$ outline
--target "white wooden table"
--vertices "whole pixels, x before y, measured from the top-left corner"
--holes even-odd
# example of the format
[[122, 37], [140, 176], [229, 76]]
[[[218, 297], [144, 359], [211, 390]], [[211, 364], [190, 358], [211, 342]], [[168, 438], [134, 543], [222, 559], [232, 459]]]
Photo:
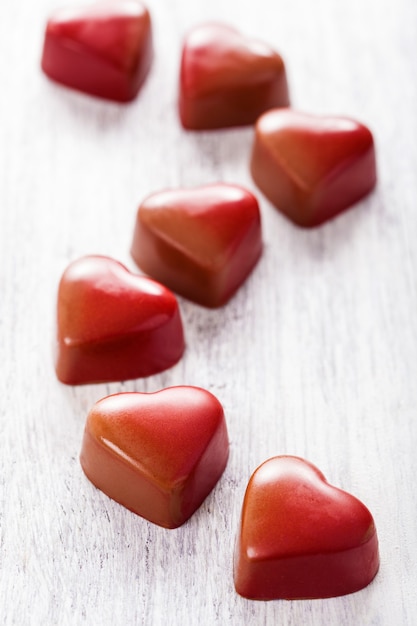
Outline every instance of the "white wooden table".
[[[0, 380], [0, 524], [0, 622], [19, 626], [65, 624], [182, 625], [409, 625], [417, 623], [417, 85], [417, 5], [414, 0], [256, 0], [175, 0], [148, 0], [154, 26], [156, 56], [149, 79], [135, 102], [125, 107], [102, 102], [53, 85], [40, 73], [39, 64], [45, 19], [60, 3], [56, 0], [2, 0], [0, 9], [0, 353], [2, 373]], [[211, 311], [180, 299], [187, 340], [187, 353], [176, 367], [157, 376], [121, 384], [66, 387], [55, 379], [52, 356], [56, 287], [68, 262], [88, 252], [110, 255], [135, 269], [129, 251], [137, 205], [148, 193], [165, 188], [220, 181], [243, 184], [258, 194], [247, 169], [253, 129], [187, 134], [180, 128], [176, 108], [178, 64], [182, 37], [188, 28], [209, 18], [225, 21], [272, 44], [285, 57], [294, 107], [311, 112], [352, 115], [370, 126], [375, 135], [380, 179], [376, 191], [355, 208], [317, 230], [305, 231], [294, 227], [260, 195], [265, 251], [254, 273], [226, 308]], [[315, 463], [332, 483], [358, 495], [374, 513], [380, 541], [381, 569], [374, 582], [362, 592], [330, 600], [250, 602], [234, 593], [231, 555], [244, 491], [250, 475], [263, 460], [282, 453], [299, 455]], [[231, 456], [223, 478], [196, 514], [182, 528], [169, 532], [137, 517], [98, 492], [84, 477], [78, 459], [85, 417], [92, 404], [104, 395], [122, 390], [152, 391], [176, 384], [199, 385], [212, 391], [224, 405], [231, 442]]]

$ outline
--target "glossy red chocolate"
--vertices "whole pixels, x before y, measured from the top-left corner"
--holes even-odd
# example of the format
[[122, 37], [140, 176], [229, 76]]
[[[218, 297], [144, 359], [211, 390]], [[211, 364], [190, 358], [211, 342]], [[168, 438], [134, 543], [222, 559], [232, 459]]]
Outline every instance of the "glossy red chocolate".
[[222, 406], [212, 394], [200, 388], [183, 386], [170, 388], [154, 393], [125, 393], [106, 397], [95, 404], [87, 418], [81, 454], [81, 463], [84, 471], [91, 482], [110, 497], [135, 513], [158, 525], [168, 528], [175, 528], [183, 524], [201, 504], [220, 478], [227, 463], [229, 448], [227, 430]]
[[264, 114], [257, 122], [251, 161], [251, 168], [253, 179], [260, 189], [275, 206], [295, 223], [304, 227], [312, 227], [320, 224], [340, 213], [358, 201], [372, 190], [376, 182], [376, 167], [373, 137], [368, 128], [352, 119], [341, 117], [323, 117], [302, 113], [288, 109], [275, 109]]
[[64, 273], [59, 284], [57, 308], [57, 347], [56, 370], [58, 380], [69, 385], [122, 380], [150, 376], [174, 365], [182, 356], [184, 349], [183, 327], [175, 295], [163, 286], [148, 278], [132, 274], [121, 264], [111, 258], [96, 256], [86, 256], [70, 264]]
[[376, 575], [379, 565], [378, 542], [374, 521], [368, 509], [355, 497], [328, 484], [320, 471], [308, 462], [297, 457], [279, 456], [268, 460], [255, 471], [249, 482], [244, 499], [241, 521], [235, 552], [234, 575], [236, 591], [246, 598], [260, 600], [322, 598], [338, 596], [358, 591], [369, 584]]
[[150, 14], [145, 6], [136, 0], [106, 0], [90, 6], [62, 9], [50, 17], [46, 27], [42, 60], [42, 69], [48, 77], [64, 85], [94, 96], [124, 103], [135, 98], [150, 68], [153, 52]]
[[257, 200], [249, 191], [234, 185], [217, 184], [194, 188], [164, 191], [150, 196], [142, 203], [138, 210], [132, 248], [132, 255], [137, 264], [148, 274], [182, 296], [207, 307], [219, 307], [228, 301], [247, 277], [260, 257], [262, 249], [260, 212]]
[[244, 36], [232, 27], [222, 24], [210, 23], [195, 27], [186, 37], [183, 46], [180, 72], [179, 103], [180, 118], [184, 128], [195, 130], [213, 129], [253, 124], [260, 114], [273, 107], [288, 106], [289, 102], [288, 89], [285, 69], [282, 57], [264, 43]]

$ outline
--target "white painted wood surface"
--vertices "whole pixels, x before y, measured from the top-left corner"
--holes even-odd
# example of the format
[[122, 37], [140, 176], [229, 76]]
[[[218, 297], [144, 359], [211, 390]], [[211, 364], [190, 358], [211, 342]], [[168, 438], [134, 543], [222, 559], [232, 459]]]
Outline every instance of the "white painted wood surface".
[[[417, 459], [417, 5], [414, 0], [257, 0], [175, 0], [148, 0], [154, 23], [156, 56], [152, 71], [137, 101], [125, 107], [102, 102], [53, 85], [39, 72], [44, 22], [58, 0], [2, 0], [0, 7], [0, 337], [1, 493], [0, 622], [19, 625], [81, 624], [198, 625], [411, 625], [417, 622]], [[145, 380], [72, 388], [57, 383], [52, 358], [56, 286], [68, 262], [86, 253], [108, 254], [135, 268], [128, 254], [136, 208], [146, 194], [165, 188], [225, 180], [256, 190], [247, 171], [252, 129], [196, 134], [181, 131], [176, 112], [177, 73], [182, 36], [189, 27], [207, 19], [220, 19], [272, 44], [285, 57], [294, 107], [307, 111], [355, 116], [373, 129], [378, 150], [379, 180], [377, 190], [357, 207], [319, 229], [307, 232], [294, 227], [261, 197], [265, 247], [263, 258], [249, 280], [226, 307], [212, 312], [180, 299], [188, 346], [184, 359], [173, 369]], [[333, 483], [359, 496], [374, 514], [380, 539], [381, 569], [375, 581], [362, 592], [332, 600], [252, 602], [235, 595], [232, 577], [232, 553], [243, 494], [251, 472], [265, 459], [280, 453], [297, 454], [315, 463]], [[78, 459], [84, 420], [91, 405], [103, 395], [121, 390], [152, 391], [175, 384], [203, 385], [217, 395], [225, 407], [231, 442], [231, 459], [220, 483], [192, 519], [179, 530], [168, 531], [141, 520], [97, 491], [84, 477]]]

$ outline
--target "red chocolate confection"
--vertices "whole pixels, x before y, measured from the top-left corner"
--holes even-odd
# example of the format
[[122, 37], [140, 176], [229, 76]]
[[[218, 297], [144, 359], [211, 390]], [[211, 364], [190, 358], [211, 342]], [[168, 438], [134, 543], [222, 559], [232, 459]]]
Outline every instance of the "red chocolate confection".
[[249, 191], [234, 185], [216, 184], [195, 188], [164, 191], [150, 196], [139, 206], [131, 252], [136, 263], [148, 274], [182, 296], [207, 307], [219, 307], [229, 300], [246, 278], [260, 257], [262, 249], [260, 212], [257, 200]]
[[46, 27], [42, 60], [42, 69], [48, 77], [64, 85], [94, 96], [125, 103], [135, 98], [150, 68], [153, 52], [150, 15], [145, 6], [136, 0], [105, 0], [90, 6], [62, 9], [50, 17]]
[[264, 43], [244, 36], [232, 27], [222, 24], [210, 23], [195, 27], [185, 39], [183, 47], [180, 72], [179, 113], [183, 128], [194, 130], [214, 129], [253, 124], [260, 114], [273, 107], [289, 105], [288, 89], [284, 64], [281, 56]]
[[122, 380], [153, 375], [174, 365], [182, 356], [184, 349], [183, 329], [177, 301], [174, 295], [162, 285], [148, 278], [132, 274], [121, 264], [111, 258], [96, 256], [86, 256], [70, 264], [64, 273], [59, 284], [57, 308], [57, 347], [56, 370], [58, 380], [69, 385]]
[[229, 450], [227, 430], [222, 406], [212, 394], [202, 388], [181, 386], [169, 388], [155, 393], [123, 393], [106, 397], [95, 404], [87, 418], [80, 460], [83, 470], [92, 483], [110, 497], [135, 513], [154, 523], [167, 528], [175, 528], [183, 524], [202, 503], [218, 481], [226, 466]]
[[356, 592], [369, 584], [376, 575], [379, 565], [378, 542], [374, 521], [369, 511], [357, 498], [327, 483], [322, 473], [314, 466], [298, 457], [278, 456], [265, 462], [255, 471], [250, 480], [244, 498], [241, 521], [235, 552], [234, 575], [236, 591], [245, 598], [261, 600], [286, 599], [326, 598]]
[[341, 117], [324, 117], [302, 113], [288, 109], [275, 109], [264, 114], [257, 122], [251, 162], [251, 168], [253, 179], [260, 189], [275, 206], [295, 223], [304, 227], [312, 227], [322, 223], [348, 208], [370, 192], [376, 184], [376, 167], [373, 137], [368, 128], [352, 119]]

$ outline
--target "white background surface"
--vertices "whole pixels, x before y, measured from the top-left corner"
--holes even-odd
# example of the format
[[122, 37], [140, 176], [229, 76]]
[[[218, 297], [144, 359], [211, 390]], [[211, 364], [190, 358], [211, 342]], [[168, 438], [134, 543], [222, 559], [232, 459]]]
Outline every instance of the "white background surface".
[[[156, 55], [151, 73], [137, 101], [127, 106], [104, 103], [51, 84], [40, 72], [39, 63], [46, 17], [60, 4], [51, 0], [2, 0], [0, 7], [0, 341], [1, 548], [0, 563], [1, 622], [7, 624], [260, 625], [412, 625], [417, 621], [417, 497], [416, 493], [417, 319], [417, 4], [412, 0], [259, 0], [255, 1], [148, 0], [154, 27]], [[261, 262], [234, 299], [226, 307], [211, 312], [180, 298], [187, 343], [187, 353], [176, 367], [156, 377], [119, 384], [66, 387], [55, 379], [52, 356], [56, 286], [67, 263], [86, 253], [108, 254], [134, 268], [129, 253], [136, 208], [146, 194], [166, 188], [221, 181], [243, 184], [257, 193], [247, 169], [253, 129], [187, 134], [179, 126], [176, 108], [178, 66], [182, 37], [188, 28], [207, 19], [220, 19], [272, 44], [286, 60], [293, 107], [310, 112], [351, 115], [370, 126], [376, 138], [379, 175], [377, 190], [352, 210], [317, 230], [301, 231], [280, 215], [260, 194], [265, 248]], [[315, 463], [332, 483], [357, 495], [373, 512], [380, 540], [381, 570], [372, 585], [357, 594], [329, 600], [252, 602], [235, 595], [232, 576], [232, 551], [244, 491], [252, 470], [272, 455], [297, 454]], [[82, 474], [78, 459], [85, 417], [92, 404], [104, 395], [122, 390], [153, 391], [179, 383], [208, 387], [224, 404], [231, 444], [230, 460], [222, 480], [191, 520], [179, 530], [166, 531], [128, 512], [95, 489]]]

